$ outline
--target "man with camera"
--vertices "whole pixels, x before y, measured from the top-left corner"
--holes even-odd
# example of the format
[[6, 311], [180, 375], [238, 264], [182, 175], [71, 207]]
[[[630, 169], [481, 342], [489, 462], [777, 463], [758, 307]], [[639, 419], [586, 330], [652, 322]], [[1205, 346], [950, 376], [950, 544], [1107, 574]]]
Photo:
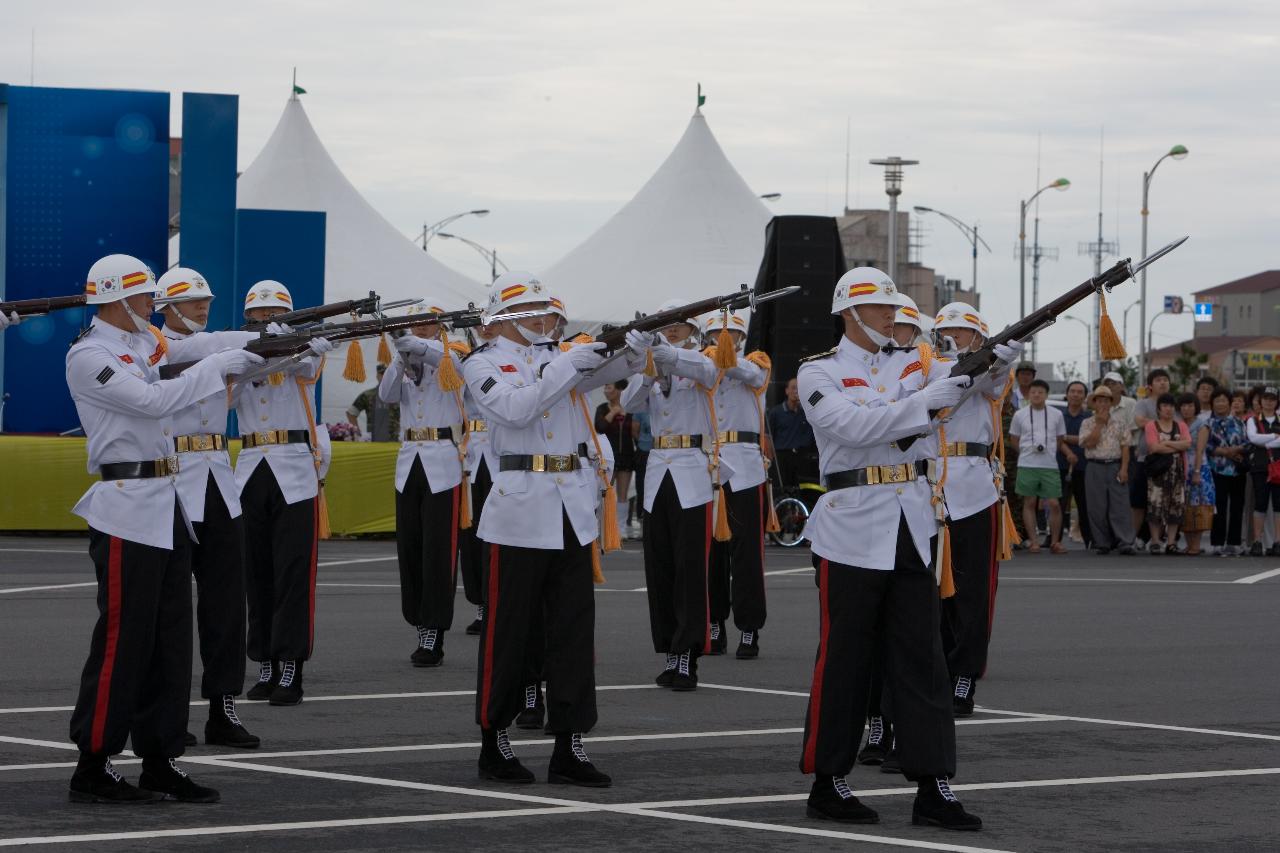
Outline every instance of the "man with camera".
[[1011, 441], [1018, 454], [1018, 467], [1015, 491], [1023, 498], [1022, 511], [1024, 525], [1031, 542], [1029, 549], [1032, 554], [1041, 550], [1036, 534], [1035, 499], [1041, 499], [1048, 513], [1050, 529], [1050, 551], [1055, 554], [1066, 553], [1061, 541], [1062, 514], [1059, 499], [1063, 491], [1057, 461], [1057, 453], [1061, 452], [1070, 467], [1076, 463], [1076, 454], [1063, 440], [1066, 430], [1064, 418], [1058, 409], [1047, 405], [1048, 383], [1038, 379], [1031, 382], [1027, 394], [1029, 405], [1014, 414], [1010, 428]]

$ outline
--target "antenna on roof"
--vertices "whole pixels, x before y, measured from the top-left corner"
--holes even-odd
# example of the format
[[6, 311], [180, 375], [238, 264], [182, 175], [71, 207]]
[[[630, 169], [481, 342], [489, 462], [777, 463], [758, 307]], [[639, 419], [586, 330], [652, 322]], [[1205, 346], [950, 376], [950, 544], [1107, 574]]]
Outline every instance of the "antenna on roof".
[[706, 103], [706, 97], [702, 92], [701, 84], [697, 83], [697, 105], [695, 110], [695, 114], [701, 114], [701, 107]]
[[296, 67], [294, 67], [293, 72], [292, 89], [291, 100], [298, 100], [298, 95], [307, 93], [305, 89], [297, 85], [296, 78]]

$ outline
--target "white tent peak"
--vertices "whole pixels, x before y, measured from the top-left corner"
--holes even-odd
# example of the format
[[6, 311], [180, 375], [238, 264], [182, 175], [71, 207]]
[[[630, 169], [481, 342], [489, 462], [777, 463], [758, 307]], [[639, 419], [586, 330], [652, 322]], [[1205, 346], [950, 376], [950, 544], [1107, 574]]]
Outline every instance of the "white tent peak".
[[670, 154], [633, 198], [588, 239], [545, 271], [544, 280], [564, 301], [574, 321], [605, 321], [629, 318], [635, 310], [651, 311], [668, 298], [696, 299], [736, 289], [740, 283], [753, 283], [763, 254], [765, 229], [772, 215], [726, 157], [699, 109], [692, 115], [686, 130]]

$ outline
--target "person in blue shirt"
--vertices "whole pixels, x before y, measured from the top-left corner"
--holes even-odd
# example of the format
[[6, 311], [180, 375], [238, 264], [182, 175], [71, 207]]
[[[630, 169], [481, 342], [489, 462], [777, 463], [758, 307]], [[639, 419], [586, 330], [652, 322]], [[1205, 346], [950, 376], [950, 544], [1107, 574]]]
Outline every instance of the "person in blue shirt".
[[1067, 429], [1062, 441], [1074, 452], [1074, 464], [1060, 450], [1057, 454], [1057, 461], [1062, 481], [1064, 524], [1070, 518], [1071, 502], [1075, 503], [1079, 531], [1086, 548], [1092, 548], [1092, 537], [1090, 533], [1085, 488], [1085, 469], [1087, 461], [1079, 448], [1081, 423], [1091, 414], [1084, 405], [1088, 390], [1082, 381], [1073, 381], [1068, 384], [1065, 394], [1068, 405], [1061, 411]]
[[797, 381], [794, 377], [786, 384], [784, 400], [768, 410], [767, 415], [769, 434], [772, 440], [774, 458], [778, 466], [779, 475], [784, 488], [794, 486], [801, 475], [811, 471], [816, 477], [816, 444], [812, 429], [800, 404]]

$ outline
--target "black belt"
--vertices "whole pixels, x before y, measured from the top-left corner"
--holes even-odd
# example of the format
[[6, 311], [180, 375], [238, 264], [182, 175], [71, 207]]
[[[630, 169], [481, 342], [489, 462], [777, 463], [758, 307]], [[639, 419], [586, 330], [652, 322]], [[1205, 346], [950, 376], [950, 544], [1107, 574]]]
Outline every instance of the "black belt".
[[303, 443], [310, 444], [310, 434], [309, 430], [296, 429], [298, 430], [270, 430], [245, 433], [241, 435], [243, 447], [248, 448], [276, 444]]
[[953, 442], [946, 445], [946, 455], [956, 457], [975, 457], [990, 458], [992, 449], [991, 445], [972, 442]]
[[[589, 458], [589, 449], [586, 441], [577, 446], [577, 456], [546, 454], [503, 454], [499, 460], [499, 471], [559, 471], [576, 470], [585, 467], [580, 460]], [[576, 463], [567, 460], [578, 458]]]
[[179, 469], [176, 457], [139, 462], [106, 463], [100, 466], [100, 473], [103, 481], [111, 481], [115, 480], [155, 478], [176, 475]]
[[872, 466], [867, 468], [855, 469], [828, 474], [824, 478], [826, 487], [831, 490], [862, 486], [909, 482], [927, 474], [928, 466], [927, 459], [915, 462], [892, 465]]
[[1100, 464], [1104, 465], [1111, 464], [1117, 464], [1121, 462], [1121, 458], [1103, 459], [1086, 458], [1087, 463], [1092, 464]]
[[718, 440], [722, 443], [735, 443], [760, 444], [760, 433], [756, 432], [740, 431], [723, 431], [718, 434]]

